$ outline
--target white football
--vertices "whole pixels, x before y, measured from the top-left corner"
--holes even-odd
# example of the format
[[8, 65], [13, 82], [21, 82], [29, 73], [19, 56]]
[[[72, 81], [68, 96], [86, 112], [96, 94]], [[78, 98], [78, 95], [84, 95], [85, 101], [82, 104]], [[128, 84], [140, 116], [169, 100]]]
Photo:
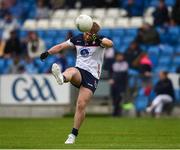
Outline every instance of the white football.
[[93, 23], [93, 21], [91, 17], [87, 15], [81, 15], [77, 17], [76, 20], [76, 26], [79, 31], [84, 32], [89, 32], [91, 30]]

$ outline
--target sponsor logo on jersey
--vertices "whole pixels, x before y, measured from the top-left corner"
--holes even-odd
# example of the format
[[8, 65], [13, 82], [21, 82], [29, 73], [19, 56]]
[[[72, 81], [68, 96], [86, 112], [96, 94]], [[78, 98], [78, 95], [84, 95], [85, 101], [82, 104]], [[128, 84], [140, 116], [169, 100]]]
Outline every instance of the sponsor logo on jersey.
[[88, 48], [81, 48], [80, 51], [80, 55], [83, 57], [88, 57], [90, 53], [89, 51], [91, 50]]

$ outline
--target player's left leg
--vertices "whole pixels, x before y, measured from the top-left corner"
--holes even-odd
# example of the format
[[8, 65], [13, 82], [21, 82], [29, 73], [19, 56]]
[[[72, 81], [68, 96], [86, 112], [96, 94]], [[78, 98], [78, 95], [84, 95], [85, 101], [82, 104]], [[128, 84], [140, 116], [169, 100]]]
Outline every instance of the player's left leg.
[[93, 97], [93, 92], [89, 89], [82, 86], [81, 85], [79, 92], [79, 94], [77, 100], [76, 106], [76, 110], [74, 118], [74, 128], [79, 129], [85, 117], [85, 110], [87, 105], [91, 99], [92, 95]]
[[81, 85], [79, 92], [78, 98], [77, 99], [76, 110], [74, 118], [74, 125], [72, 131], [72, 132], [68, 137], [68, 138], [65, 142], [65, 144], [73, 144], [75, 141], [76, 136], [78, 135], [78, 131], [85, 118], [85, 110], [87, 105], [91, 99], [91, 98], [93, 94], [93, 92], [89, 89], [82, 86]]

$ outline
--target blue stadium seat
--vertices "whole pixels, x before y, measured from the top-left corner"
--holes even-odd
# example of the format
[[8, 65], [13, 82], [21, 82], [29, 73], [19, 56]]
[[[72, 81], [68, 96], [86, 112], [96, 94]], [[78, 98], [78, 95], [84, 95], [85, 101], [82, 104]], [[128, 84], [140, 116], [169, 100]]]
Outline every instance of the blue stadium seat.
[[68, 67], [72, 67], [75, 66], [75, 61], [76, 61], [74, 57], [68, 56], [65, 58], [67, 59], [67, 63]]
[[51, 56], [46, 59], [46, 65], [49, 64], [47, 65], [51, 65], [57, 61], [58, 57], [56, 54], [55, 56]]
[[178, 66], [180, 65], [180, 56], [175, 56], [173, 60], [173, 65]]
[[116, 36], [117, 38], [117, 36], [122, 37], [124, 37], [125, 33], [125, 30], [121, 28], [117, 28], [119, 29], [112, 29], [112, 37]]
[[177, 66], [175, 65], [171, 65], [170, 70], [169, 71], [173, 73], [175, 73], [177, 69]]
[[159, 58], [158, 55], [148, 54], [149, 57], [154, 67], [155, 66], [159, 63], [158, 62]]
[[40, 38], [44, 38], [46, 35], [46, 30], [43, 30], [40, 29], [36, 30], [36, 32]]
[[121, 44], [119, 50], [118, 51], [122, 53], [124, 53], [127, 49], [129, 45], [127, 44]]
[[168, 28], [168, 32], [167, 36], [169, 37], [168, 40], [171, 44], [177, 44], [179, 42], [180, 38], [179, 39], [180, 29], [177, 27], [170, 27]]
[[53, 44], [53, 45], [58, 44], [65, 41], [65, 38], [60, 37], [56, 37], [55, 39], [54, 37]]
[[5, 66], [5, 62], [3, 58], [0, 58], [0, 74], [4, 74], [3, 73]]
[[169, 36], [167, 32], [167, 29], [160, 27], [156, 27], [156, 29], [159, 34], [160, 38], [160, 42], [163, 43], [167, 43], [168, 41], [168, 43], [172, 41], [169, 41]]
[[128, 79], [128, 86], [129, 88], [133, 88], [136, 87], [136, 78], [132, 76], [131, 75]]
[[19, 17], [19, 20], [23, 18], [20, 17], [24, 14], [24, 11], [26, 10], [22, 9], [22, 7], [21, 3], [16, 3], [14, 6], [9, 8], [9, 10], [14, 17], [17, 18]]
[[112, 38], [111, 34], [111, 30], [109, 29], [104, 29], [104, 28], [100, 30], [99, 34], [109, 38]]
[[113, 37], [112, 40], [114, 44], [115, 49], [118, 49], [116, 50], [120, 49], [121, 43], [120, 37]]
[[139, 88], [138, 92], [138, 96], [145, 96], [145, 93], [144, 88]]
[[63, 29], [65, 30], [61, 29], [63, 30], [58, 30], [58, 35], [56, 36], [66, 38], [68, 31], [72, 31], [73, 30], [69, 30]]
[[161, 65], [163, 66], [159, 65], [161, 66], [158, 65], [157, 67], [153, 68], [153, 72], [158, 73], [161, 71], [169, 71], [171, 69], [167, 66]]
[[173, 47], [169, 45], [161, 45], [160, 47], [161, 55], [166, 56], [172, 56], [174, 53]]
[[159, 1], [157, 0], [151, 0], [149, 4], [149, 6], [153, 6], [154, 7], [158, 6]]
[[28, 31], [26, 30], [20, 30], [19, 34], [20, 38], [21, 39], [26, 38], [28, 34]]
[[28, 14], [28, 18], [30, 19], [34, 19], [36, 16], [35, 17], [36, 13], [36, 5], [32, 5], [32, 4], [28, 6], [28, 11], [29, 9]]
[[81, 34], [83, 33], [78, 30], [73, 30], [73, 34], [76, 35]]
[[159, 61], [158, 65], [163, 66], [163, 65], [168, 66], [169, 66], [172, 60], [172, 57], [170, 56], [163, 56], [159, 58]]
[[124, 30], [126, 31], [126, 33], [125, 31], [126, 35], [131, 36], [135, 38], [137, 34], [138, 29], [136, 28], [132, 28]]
[[3, 29], [0, 29], [0, 37], [2, 37], [3, 31]]
[[[148, 95], [149, 103], [151, 103], [153, 101], [156, 96], [156, 92], [155, 94], [154, 90], [151, 90], [149, 97]], [[157, 83], [157, 82], [156, 81], [156, 83]]]
[[134, 69], [128, 69], [128, 74], [134, 76], [140, 75], [138, 74], [140, 73], [136, 70]]
[[137, 96], [135, 100], [135, 104], [134, 102], [136, 110], [137, 111], [144, 111], [148, 105], [148, 98], [149, 97], [145, 96], [139, 95], [141, 96]]
[[179, 45], [174, 48], [175, 52], [175, 53], [179, 53], [180, 55], [180, 45]]
[[40, 68], [42, 69], [42, 73], [46, 73], [50, 71], [53, 63], [57, 62], [58, 58], [58, 55], [54, 55], [56, 56], [51, 56], [46, 59], [45, 66], [44, 68]]
[[175, 103], [180, 103], [180, 90], [176, 89], [175, 92]]
[[[142, 87], [142, 80], [137, 78], [137, 76], [133, 76], [129, 76], [128, 82], [128, 86], [131, 88], [138, 87], [138, 88]], [[135, 71], [134, 74], [135, 75]], [[131, 73], [132, 73], [132, 72], [131, 71]], [[129, 75], [130, 75], [130, 74], [129, 73]]]
[[159, 78], [157, 73], [156, 76], [155, 74], [152, 78], [152, 82], [154, 86], [157, 82], [158, 82]]
[[165, 0], [166, 5], [169, 6], [174, 6], [175, 2], [175, 0]]
[[158, 62], [160, 51], [158, 46], [149, 46], [151, 47], [147, 48], [148, 55], [154, 66], [155, 66], [159, 63]]
[[57, 38], [55, 37], [60, 36], [58, 34], [58, 30], [47, 30], [46, 33], [45, 37], [46, 35], [46, 37]]
[[148, 49], [148, 54], [151, 55], [151, 54], [155, 55], [159, 55], [160, 51], [159, 46], [150, 46]]
[[169, 27], [168, 28], [168, 33], [174, 35], [179, 35], [180, 30], [178, 26], [172, 27], [173, 26]]
[[4, 67], [5, 65], [3, 72], [6, 74], [10, 72], [10, 68], [13, 64], [13, 60], [9, 58], [8, 59], [4, 59]]
[[143, 52], [147, 52], [148, 50], [148, 46], [144, 44], [141, 44], [140, 47], [143, 51]]
[[122, 40], [123, 40], [123, 44], [128, 45], [134, 40], [134, 37], [130, 35], [129, 36], [125, 36]]
[[43, 39], [46, 45], [47, 50], [48, 49], [50, 48], [54, 45], [54, 41], [53, 38], [49, 37], [44, 37]]
[[25, 67], [26, 73], [33, 74], [38, 73], [38, 68], [36, 68], [36, 66], [32, 63], [28, 64], [26, 64]]
[[34, 64], [38, 70], [38, 73], [43, 73], [44, 68], [46, 68], [46, 66], [45, 62], [42, 62], [39, 58], [35, 58], [37, 59], [34, 59]]

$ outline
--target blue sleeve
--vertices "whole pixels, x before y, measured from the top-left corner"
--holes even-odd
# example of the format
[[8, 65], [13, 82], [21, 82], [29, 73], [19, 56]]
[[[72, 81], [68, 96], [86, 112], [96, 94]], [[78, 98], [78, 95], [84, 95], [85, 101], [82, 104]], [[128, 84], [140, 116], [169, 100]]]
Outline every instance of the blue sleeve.
[[70, 42], [72, 42], [75, 46], [75, 43], [76, 39], [75, 41], [76, 37], [72, 37], [71, 39], [70, 37]]

